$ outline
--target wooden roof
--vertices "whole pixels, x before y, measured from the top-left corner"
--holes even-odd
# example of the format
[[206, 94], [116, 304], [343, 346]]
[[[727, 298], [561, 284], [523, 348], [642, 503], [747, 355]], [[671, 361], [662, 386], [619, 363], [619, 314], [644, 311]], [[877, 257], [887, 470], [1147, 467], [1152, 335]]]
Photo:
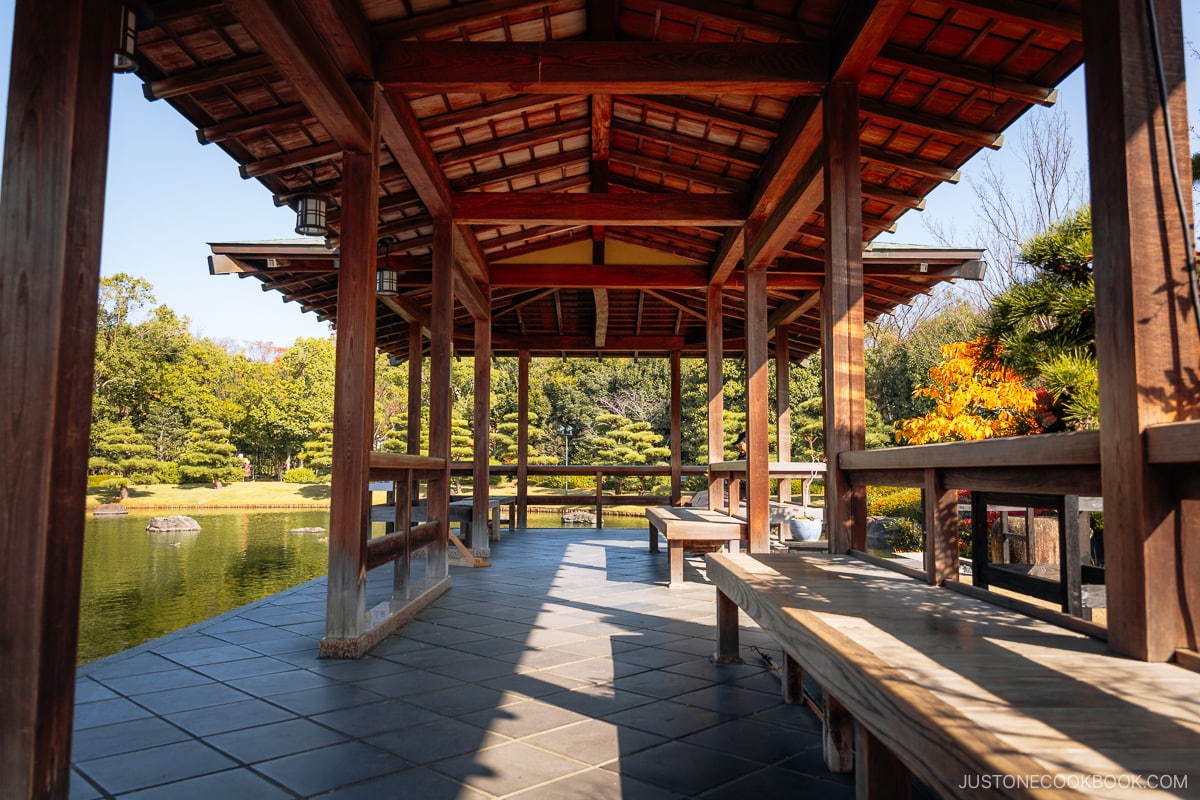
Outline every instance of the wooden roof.
[[[798, 358], [817, 349], [824, 234], [821, 90], [833, 80], [859, 84], [864, 243], [887, 230], [980, 149], [999, 146], [1002, 131], [1032, 105], [1053, 103], [1053, 87], [1083, 61], [1079, 0], [750, 0], [744, 3], [715, 0], [479, 0], [454, 4], [442, 0], [163, 0], [148, 3], [137, 50], [147, 97], [167, 99], [197, 126], [199, 139], [220, 146], [282, 202], [300, 192], [341, 193], [341, 153], [371, 147], [370, 120], [357, 98], [372, 81], [382, 88], [379, 232], [396, 240], [392, 255], [406, 257], [404, 294], [378, 307], [378, 345], [403, 358], [410, 321], [420, 322], [427, 304], [433, 220], [453, 218], [462, 280], [459, 347], [469, 349], [470, 308], [491, 300], [496, 351], [630, 353], [702, 348], [706, 285], [723, 284], [728, 348], [739, 350], [743, 266], [767, 264], [772, 325], [790, 321], [792, 352]], [[337, 318], [334, 253], [287, 251], [242, 258], [235, 245], [219, 249], [217, 271], [243, 271], [331, 320]], [[867, 267], [866, 312], [868, 319], [910, 299], [979, 257], [966, 252], [953, 267], [932, 268], [927, 258]], [[339, 208], [330, 215], [336, 247]]]

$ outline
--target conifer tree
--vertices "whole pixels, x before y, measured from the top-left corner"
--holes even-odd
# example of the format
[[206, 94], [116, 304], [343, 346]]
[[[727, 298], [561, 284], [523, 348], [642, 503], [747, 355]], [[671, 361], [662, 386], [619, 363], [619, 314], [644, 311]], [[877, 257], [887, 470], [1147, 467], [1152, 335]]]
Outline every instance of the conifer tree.
[[180, 474], [185, 483], [214, 483], [218, 489], [226, 482], [241, 480], [243, 473], [242, 459], [238, 457], [235, 446], [229, 441], [229, 431], [213, 419], [199, 418], [193, 422], [192, 428], [188, 435], [188, 446], [180, 458]]

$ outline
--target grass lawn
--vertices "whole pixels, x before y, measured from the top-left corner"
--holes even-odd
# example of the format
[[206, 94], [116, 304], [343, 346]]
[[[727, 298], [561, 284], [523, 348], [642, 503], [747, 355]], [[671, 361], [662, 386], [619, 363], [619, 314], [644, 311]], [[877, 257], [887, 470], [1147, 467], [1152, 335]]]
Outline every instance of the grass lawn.
[[[131, 509], [151, 508], [294, 507], [322, 508], [329, 506], [330, 484], [298, 484], [278, 482], [241, 482], [228, 484], [218, 490], [211, 484], [129, 486], [129, 497], [121, 504]], [[107, 502], [108, 490], [88, 489], [88, 508]]]

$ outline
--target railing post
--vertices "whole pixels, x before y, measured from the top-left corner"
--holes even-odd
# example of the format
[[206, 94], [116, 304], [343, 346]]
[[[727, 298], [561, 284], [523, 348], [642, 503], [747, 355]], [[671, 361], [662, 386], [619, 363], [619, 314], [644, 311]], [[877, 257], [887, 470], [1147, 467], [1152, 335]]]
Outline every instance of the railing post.
[[925, 546], [925, 565], [928, 583], [941, 586], [945, 581], [956, 579], [959, 572], [957, 491], [945, 489], [940, 471], [934, 468], [926, 468], [924, 472], [923, 498], [926, 537]]
[[595, 515], [597, 528], [603, 528], [603, 506], [604, 502], [603, 493], [603, 470], [597, 470], [595, 474], [596, 487], [595, 502]]

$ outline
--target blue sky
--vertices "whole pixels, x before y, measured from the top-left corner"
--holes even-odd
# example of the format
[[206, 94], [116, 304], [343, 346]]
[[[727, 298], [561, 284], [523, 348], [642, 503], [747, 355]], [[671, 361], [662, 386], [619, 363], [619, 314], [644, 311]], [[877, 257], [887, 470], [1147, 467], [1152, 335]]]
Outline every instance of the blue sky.
[[[273, 293], [262, 293], [258, 280], [207, 274], [208, 242], [285, 238], [293, 235], [294, 215], [287, 208], [275, 208], [270, 194], [259, 182], [241, 180], [235, 163], [214, 145], [198, 145], [193, 128], [164, 101], [146, 102], [137, 76], [116, 74], [102, 266], [104, 276], [124, 271], [152, 282], [157, 300], [190, 319], [196, 335], [247, 342], [270, 341], [286, 345], [301, 336], [327, 336], [328, 326]], [[958, 234], [957, 246], [973, 246], [975, 199], [969, 186], [979, 166], [974, 161], [963, 168], [961, 184], [941, 186], [930, 195], [925, 212], [908, 212], [900, 221], [897, 234], [880, 236], [878, 242], [932, 242], [922, 219], [946, 221]], [[1068, 112], [1081, 165], [1086, 157], [1082, 69], [1061, 85], [1059, 103]], [[14, 0], [0, 0], [0, 86], [7, 87]], [[1016, 141], [1022, 121], [1006, 134], [1008, 144], [995, 155], [1002, 170], [1018, 170]], [[1189, 59], [1189, 115], [1194, 126], [1200, 109], [1200, 65]], [[1185, 37], [1200, 48], [1200, 2], [1184, 3]], [[1193, 138], [1192, 150], [1200, 148], [1200, 142]]]

